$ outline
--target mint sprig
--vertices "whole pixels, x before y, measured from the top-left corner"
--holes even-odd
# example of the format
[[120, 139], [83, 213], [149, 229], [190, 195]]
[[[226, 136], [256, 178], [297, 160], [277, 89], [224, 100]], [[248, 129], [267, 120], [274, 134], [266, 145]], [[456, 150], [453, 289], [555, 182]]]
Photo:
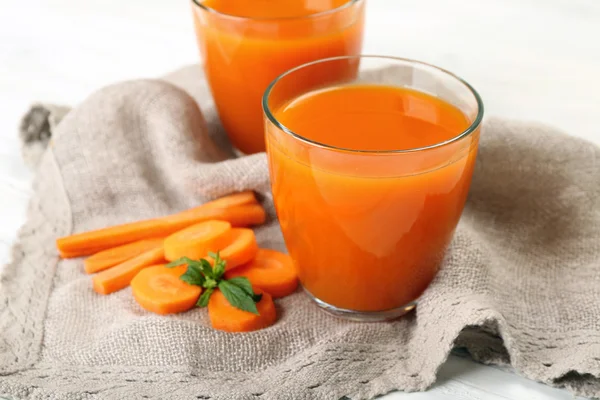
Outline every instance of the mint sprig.
[[254, 293], [250, 281], [245, 277], [236, 277], [228, 280], [224, 278], [226, 266], [226, 261], [221, 259], [218, 253], [211, 253], [207, 254], [214, 260], [214, 267], [205, 259], [193, 260], [187, 257], [183, 257], [166, 265], [169, 269], [170, 268], [187, 264], [187, 271], [179, 278], [189, 284], [200, 286], [204, 289], [196, 304], [199, 307], [206, 307], [213, 292], [218, 288], [233, 307], [259, 315], [256, 305], [261, 299], [262, 295]]
[[212, 294], [214, 290], [214, 288], [210, 288], [212, 289], [205, 289], [204, 291], [199, 298], [196, 304], [197, 307], [203, 308], [208, 306], [209, 299]]

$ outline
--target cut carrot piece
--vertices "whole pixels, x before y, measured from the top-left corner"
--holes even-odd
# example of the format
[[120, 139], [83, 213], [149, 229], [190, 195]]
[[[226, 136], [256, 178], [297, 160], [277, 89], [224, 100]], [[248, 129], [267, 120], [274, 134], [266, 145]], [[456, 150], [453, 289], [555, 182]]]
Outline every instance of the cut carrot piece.
[[208, 305], [208, 312], [212, 327], [216, 329], [228, 332], [249, 332], [265, 328], [274, 324], [277, 318], [275, 306], [272, 297], [259, 289], [254, 289], [255, 294], [262, 294], [262, 299], [256, 304], [259, 315], [249, 312], [241, 310], [231, 305], [220, 290], [216, 290], [211, 296]]
[[266, 213], [263, 207], [258, 204], [250, 204], [229, 208], [219, 208], [211, 207], [197, 210], [192, 213], [188, 211], [163, 218], [169, 225], [178, 227], [177, 231], [192, 225], [209, 220], [220, 220], [229, 222], [234, 227], [243, 227], [263, 224], [266, 220]]
[[186, 272], [188, 266], [180, 266], [172, 268], [168, 268], [162, 265], [148, 267], [142, 270], [132, 279], [131, 284], [132, 292], [135, 299], [141, 307], [151, 312], [162, 315], [183, 312], [188, 310], [194, 307], [202, 291], [201, 287], [189, 284], [181, 280], [180, 276]]
[[[193, 220], [199, 217], [202, 217], [207, 210], [224, 210], [247, 206], [257, 206], [263, 208], [258, 203], [253, 192], [248, 191], [222, 197], [199, 206], [162, 218], [172, 224], [186, 223], [187, 225], [182, 226], [181, 229], [193, 224], [188, 223], [185, 221]], [[246, 226], [243, 220], [241, 226]], [[215, 219], [227, 219], [225, 218], [212, 218]], [[253, 225], [251, 223], [247, 225]]]
[[77, 253], [71, 253], [65, 252], [58, 250], [59, 255], [62, 259], [66, 259], [75, 258], [81, 257], [81, 255]]
[[226, 218], [214, 218], [229, 221], [233, 227], [245, 227], [265, 224], [267, 215], [264, 208], [258, 204], [253, 205], [248, 205], [236, 207], [221, 211]]
[[100, 294], [109, 294], [122, 289], [128, 286], [133, 278], [143, 269], [160, 263], [164, 263], [164, 250], [162, 244], [156, 248], [143, 253], [131, 259], [109, 269], [100, 272], [92, 277], [93, 285], [95, 291]]
[[162, 244], [165, 238], [157, 238], [138, 241], [125, 245], [105, 250], [97, 253], [86, 259], [84, 262], [85, 271], [89, 274], [98, 272], [112, 267], [137, 256]]
[[227, 245], [231, 225], [229, 222], [213, 220], [215, 221], [208, 221], [188, 227], [169, 236], [164, 240], [165, 258], [169, 261], [174, 261], [182, 257], [188, 257], [195, 260], [203, 258], [207, 256], [208, 252], [215, 252]]
[[165, 223], [159, 220], [147, 220], [145, 221], [130, 223], [108, 228], [73, 235], [57, 239], [57, 246], [61, 254], [67, 254], [72, 257], [77, 257], [95, 254], [100, 251], [136, 241], [155, 237], [166, 236], [163, 231], [167, 228]]
[[258, 204], [257, 200], [253, 191], [247, 191], [245, 192], [241, 192], [225, 196], [209, 202], [199, 207], [222, 208], [228, 208], [240, 206], [245, 205]]
[[297, 275], [291, 259], [287, 254], [267, 249], [259, 249], [258, 253], [252, 261], [246, 264], [226, 273], [226, 279], [230, 279], [234, 277], [245, 277], [249, 279], [253, 286], [261, 289], [270, 294], [275, 298], [279, 298], [284, 297], [294, 292], [298, 285]]
[[106, 249], [145, 239], [167, 236], [194, 224], [210, 220], [221, 220], [230, 222], [233, 226], [240, 227], [256, 225], [264, 223], [266, 219], [265, 210], [258, 204], [251, 203], [227, 208], [219, 208], [213, 204], [209, 204], [166, 217], [135, 222], [72, 235], [57, 239], [56, 244], [60, 254], [71, 258], [90, 255]]
[[[228, 245], [219, 251], [219, 255], [226, 263], [226, 270], [230, 270], [249, 262], [255, 257], [258, 251], [258, 245], [253, 230], [245, 228], [233, 228], [228, 235]], [[214, 260], [209, 257], [205, 258], [214, 266]]]

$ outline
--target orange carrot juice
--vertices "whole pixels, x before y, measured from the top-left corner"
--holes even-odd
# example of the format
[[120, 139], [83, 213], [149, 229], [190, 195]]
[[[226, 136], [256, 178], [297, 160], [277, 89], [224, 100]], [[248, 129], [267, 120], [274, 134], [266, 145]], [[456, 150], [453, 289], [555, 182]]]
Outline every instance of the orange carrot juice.
[[[261, 105], [261, 98], [268, 84], [280, 74], [291, 68], [307, 62], [327, 57], [359, 54], [362, 46], [364, 11], [364, 0], [194, 0], [194, 18], [198, 42], [204, 61], [205, 72], [223, 125], [233, 145], [244, 153], [255, 153], [265, 150], [264, 133]], [[298, 80], [297, 85], [304, 84]]]
[[[469, 188], [475, 161], [479, 133], [478, 129], [460, 138], [472, 125], [471, 117], [458, 108], [439, 98], [414, 89], [370, 83], [351, 83], [315, 89], [278, 104], [267, 103], [267, 140], [274, 200], [286, 243], [304, 288], [326, 308], [364, 312], [381, 312], [404, 309], [419, 297], [435, 276], [462, 212]], [[275, 99], [276, 83], [269, 92]]]

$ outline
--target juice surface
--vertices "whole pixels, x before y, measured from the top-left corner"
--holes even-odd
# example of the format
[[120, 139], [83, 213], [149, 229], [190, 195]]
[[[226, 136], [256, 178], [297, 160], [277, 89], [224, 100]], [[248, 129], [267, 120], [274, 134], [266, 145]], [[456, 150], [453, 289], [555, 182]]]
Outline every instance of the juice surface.
[[350, 1], [348, 0], [248, 0], [205, 0], [202, 4], [221, 13], [249, 18], [284, 18], [304, 16], [331, 10], [340, 7]]
[[468, 128], [470, 124], [462, 112], [441, 100], [421, 92], [387, 86], [363, 85], [349, 85], [329, 88], [313, 92], [295, 99], [276, 112], [276, 118], [284, 125], [305, 138], [331, 146], [354, 150], [386, 151], [412, 149], [434, 145], [451, 139]]
[[[463, 209], [470, 183], [475, 160], [479, 131], [474, 132], [464, 139], [436, 149], [399, 154], [368, 154], [317, 148], [298, 140], [269, 123], [266, 128], [274, 200], [288, 249], [295, 263], [302, 284], [316, 298], [339, 308], [361, 311], [383, 311], [403, 306], [417, 299], [435, 276]], [[433, 145], [454, 138], [469, 127], [470, 121], [461, 111], [438, 98], [412, 90], [382, 86], [349, 85], [329, 88], [305, 94], [274, 111], [276, 119], [297, 134], [326, 145], [355, 150], [404, 150]]]
[[[233, 145], [244, 153], [255, 153], [265, 150], [263, 118], [261, 100], [266, 88], [276, 77], [290, 69], [305, 63], [334, 56], [357, 55], [361, 53], [364, 19], [364, 1], [353, 2], [346, 7], [340, 7], [349, 1], [334, 0], [210, 0], [203, 4], [228, 15], [207, 12], [194, 4], [194, 17], [199, 46], [204, 60], [205, 71], [221, 121]], [[229, 15], [243, 16], [247, 18], [227, 17]], [[345, 70], [334, 73], [346, 74]], [[332, 12], [320, 13], [328, 10]]]

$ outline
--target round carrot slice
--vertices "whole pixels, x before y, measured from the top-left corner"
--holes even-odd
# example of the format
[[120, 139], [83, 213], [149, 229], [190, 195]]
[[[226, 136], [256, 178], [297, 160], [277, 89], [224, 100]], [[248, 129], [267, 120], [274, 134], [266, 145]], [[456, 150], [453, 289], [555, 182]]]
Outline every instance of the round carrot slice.
[[[259, 250], [255, 235], [252, 229], [240, 228], [233, 228], [229, 234], [230, 243], [219, 252], [219, 256], [226, 261], [226, 270], [230, 270], [249, 262], [254, 258]], [[214, 260], [211, 258], [206, 259], [214, 266]]]
[[164, 241], [165, 257], [168, 261], [173, 261], [183, 257], [188, 257], [192, 259], [200, 259], [206, 257], [208, 252], [216, 252], [227, 245], [229, 238], [228, 234], [231, 229], [231, 223], [223, 221], [211, 220], [194, 225], [168, 236]]
[[132, 293], [135, 299], [142, 307], [148, 311], [163, 315], [182, 312], [186, 311], [194, 307], [202, 291], [201, 287], [189, 284], [181, 280], [180, 276], [186, 272], [188, 266], [180, 266], [172, 268], [168, 268], [162, 264], [144, 269], [137, 274], [131, 282]]
[[254, 291], [257, 294], [262, 294], [262, 299], [256, 304], [259, 315], [244, 311], [232, 306], [221, 292], [217, 290], [211, 295], [208, 306], [208, 311], [211, 324], [214, 329], [230, 332], [249, 332], [265, 328], [274, 324], [277, 318], [275, 306], [272, 297], [268, 294], [259, 289], [255, 288]]
[[287, 254], [267, 249], [259, 249], [254, 259], [250, 262], [231, 271], [226, 273], [226, 279], [240, 276], [248, 278], [252, 285], [263, 290], [276, 298], [284, 297], [294, 292], [298, 285], [297, 275], [291, 259]]

